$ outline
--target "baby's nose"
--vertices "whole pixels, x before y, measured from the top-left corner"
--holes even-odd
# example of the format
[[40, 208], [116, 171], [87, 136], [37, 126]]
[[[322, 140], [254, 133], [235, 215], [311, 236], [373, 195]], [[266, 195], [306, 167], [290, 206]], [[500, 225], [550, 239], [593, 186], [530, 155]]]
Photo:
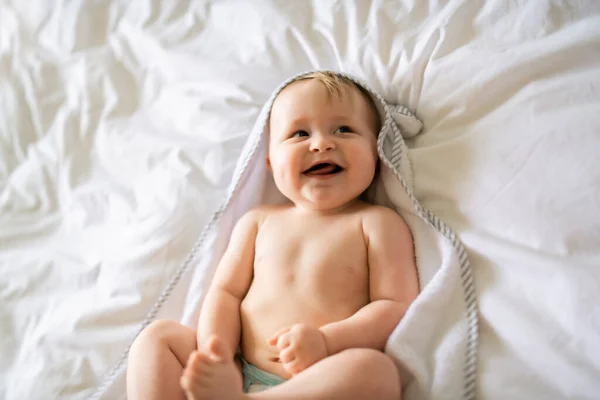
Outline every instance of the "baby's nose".
[[311, 151], [318, 152], [330, 151], [335, 148], [335, 144], [333, 140], [327, 135], [314, 135], [311, 142]]

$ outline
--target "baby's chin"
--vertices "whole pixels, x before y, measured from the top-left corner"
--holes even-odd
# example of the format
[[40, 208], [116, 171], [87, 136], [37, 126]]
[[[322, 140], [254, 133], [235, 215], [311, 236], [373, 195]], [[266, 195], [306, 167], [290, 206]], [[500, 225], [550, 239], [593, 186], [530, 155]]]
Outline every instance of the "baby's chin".
[[295, 205], [308, 211], [321, 212], [331, 212], [340, 211], [359, 200], [359, 195], [355, 196], [307, 196], [295, 199], [292, 200]]

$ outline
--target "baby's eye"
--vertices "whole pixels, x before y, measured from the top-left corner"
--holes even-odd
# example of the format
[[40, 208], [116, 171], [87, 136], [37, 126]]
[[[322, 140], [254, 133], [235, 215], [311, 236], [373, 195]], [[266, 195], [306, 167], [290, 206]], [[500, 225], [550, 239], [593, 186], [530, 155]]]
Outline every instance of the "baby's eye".
[[306, 131], [302, 130], [300, 130], [295, 132], [294, 132], [291, 137], [293, 138], [304, 137], [308, 137], [309, 135]]
[[334, 133], [351, 133], [352, 131], [352, 129], [350, 127], [346, 126], [339, 126]]

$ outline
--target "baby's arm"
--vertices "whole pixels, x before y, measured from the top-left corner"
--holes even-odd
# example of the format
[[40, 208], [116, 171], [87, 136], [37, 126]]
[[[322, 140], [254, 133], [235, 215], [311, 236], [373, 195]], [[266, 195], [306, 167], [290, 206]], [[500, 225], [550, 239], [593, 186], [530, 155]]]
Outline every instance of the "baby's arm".
[[250, 211], [241, 218], [236, 225], [231, 235], [227, 249], [216, 270], [212, 283], [202, 306], [198, 323], [197, 338], [199, 350], [207, 342], [211, 335], [216, 335], [230, 348], [230, 354], [234, 354], [239, 343], [241, 334], [240, 305], [248, 290], [253, 276], [255, 241], [258, 228], [258, 220], [256, 211]]
[[382, 207], [372, 207], [363, 220], [363, 228], [368, 250], [370, 300], [371, 302], [352, 316], [344, 320], [323, 326], [320, 329], [324, 336], [328, 354], [332, 355], [348, 348], [371, 348], [383, 350], [390, 335], [404, 315], [409, 306], [419, 293], [419, 285], [414, 256], [414, 248], [411, 234], [404, 220], [395, 211]]

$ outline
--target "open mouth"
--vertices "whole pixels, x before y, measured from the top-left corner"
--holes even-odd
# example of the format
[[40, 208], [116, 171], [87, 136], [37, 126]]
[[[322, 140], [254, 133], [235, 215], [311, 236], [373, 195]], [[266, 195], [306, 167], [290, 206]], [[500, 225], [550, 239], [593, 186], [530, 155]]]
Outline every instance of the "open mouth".
[[343, 171], [343, 168], [336, 164], [332, 163], [325, 162], [323, 163], [319, 163], [304, 171], [304, 174], [316, 176], [331, 175], [337, 174]]

